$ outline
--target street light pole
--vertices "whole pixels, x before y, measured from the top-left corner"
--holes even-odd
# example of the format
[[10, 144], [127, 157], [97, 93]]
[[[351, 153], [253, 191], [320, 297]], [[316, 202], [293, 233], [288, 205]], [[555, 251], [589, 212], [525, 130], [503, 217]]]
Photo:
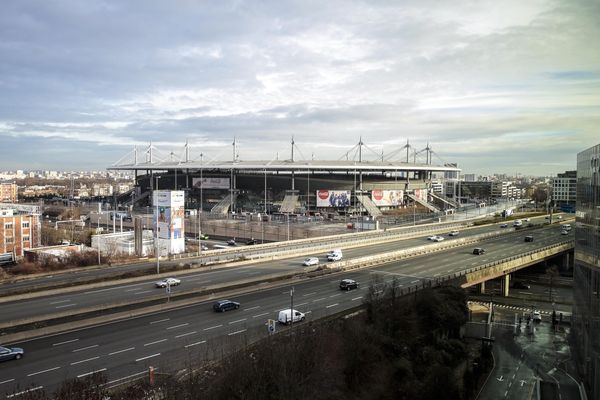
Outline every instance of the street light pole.
[[290, 239], [290, 222], [289, 213], [285, 215], [287, 215], [287, 241], [291, 240]]
[[290, 334], [293, 329], [294, 315], [293, 303], [294, 287], [292, 287], [290, 291], [291, 306], [290, 311], [291, 320], [290, 325]]

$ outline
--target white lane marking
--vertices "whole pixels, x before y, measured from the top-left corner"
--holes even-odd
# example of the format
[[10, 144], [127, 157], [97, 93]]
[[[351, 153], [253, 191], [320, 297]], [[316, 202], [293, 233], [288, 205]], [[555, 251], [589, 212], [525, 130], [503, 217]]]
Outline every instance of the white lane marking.
[[313, 302], [316, 302], [321, 301], [327, 299], [325, 298], [321, 298], [313, 300]]
[[57, 309], [69, 307], [75, 306], [78, 304], [74, 303], [72, 304], [70, 304], [58, 306], [54, 307]]
[[113, 355], [121, 353], [128, 351], [134, 350], [135, 348], [136, 347], [132, 347], [125, 349], [109, 353], [108, 356]]
[[145, 291], [137, 292], [133, 293], [136, 295], [148, 293], [153, 292], [152, 290], [147, 290]]
[[101, 289], [85, 292], [83, 293], [85, 294], [89, 294], [98, 293], [106, 291], [122, 289], [130, 287], [134, 287], [142, 285], [138, 283], [138, 284], [127, 285], [114, 287], [109, 288]]
[[86, 350], [100, 346], [97, 344], [95, 345], [93, 345], [77, 349], [73, 350], [72, 352], [77, 352]]
[[69, 299], [65, 300], [50, 302], [49, 304], [53, 305], [55, 304], [66, 303], [72, 301]]
[[[196, 277], [191, 277], [193, 278], [187, 277], [186, 278], [186, 282], [188, 281], [192, 281], [200, 279], [203, 279], [203, 276], [198, 276]], [[198, 284], [205, 283], [209, 283], [213, 281], [211, 280], [206, 280], [204, 281], [200, 281], [196, 283]]]
[[260, 308], [260, 306], [253, 306], [255, 307], [247, 308], [243, 309], [243, 311], [247, 311], [254, 310]]
[[353, 301], [360, 299], [364, 298], [362, 297], [364, 296], [360, 296], [358, 297], [350, 299]]
[[197, 333], [197, 331], [193, 331], [191, 332], [190, 332], [182, 334], [175, 336], [175, 338], [179, 338], [190, 335]]
[[70, 343], [78, 341], [80, 339], [74, 339], [66, 341], [53, 344], [52, 346], [59, 346], [61, 345]]
[[419, 282], [418, 278], [417, 280], [411, 281], [411, 285], [412, 284]]
[[[109, 385], [113, 383], [128, 379], [132, 377], [148, 373], [148, 371], [144, 370], [144, 371], [127, 376], [126, 377], [118, 378], [114, 380], [107, 382], [106, 385]], [[157, 366], [156, 368], [155, 366], [155, 371], [158, 370]], [[110, 385], [109, 388], [111, 388]]]
[[175, 329], [181, 327], [183, 327], [189, 325], [189, 323], [185, 323], [181, 324], [165, 328], [168, 329], [166, 330]]
[[257, 314], [259, 315], [255, 315], [251, 318], [255, 318], [267, 315], [270, 313], [266, 312], [265, 313]]
[[151, 342], [144, 344], [144, 346], [148, 346], [159, 343], [169, 340], [167, 339], [162, 339], [157, 341]]
[[303, 297], [310, 296], [318, 293], [316, 292], [310, 292], [312, 293], [303, 294]]
[[505, 393], [504, 397], [507, 397], [508, 391], [508, 389]]
[[230, 336], [245, 332], [247, 330], [245, 329], [241, 330], [239, 330], [228, 334], [228, 336]]
[[165, 318], [167, 319], [163, 319], [155, 321], [150, 322], [150, 324], [154, 324], [168, 321], [171, 319], [169, 318]]
[[10, 380], [0, 381], [0, 385], [14, 381], [16, 379], [8, 379]]
[[232, 324], [242, 322], [247, 320], [247, 318], [242, 318], [244, 319], [241, 319], [229, 322], [229, 324]]
[[37, 387], [36, 387], [23, 391], [9, 395], [6, 396], [6, 398], [12, 398], [16, 396], [20, 396], [24, 394], [42, 389], [43, 389], [43, 386], [39, 386]]
[[330, 295], [329, 297], [331, 298], [336, 297], [341, 295], [341, 293], [337, 293], [339, 294]]
[[82, 374], [77, 376], [77, 378], [80, 378], [97, 373], [106, 371], [107, 369], [108, 368], [104, 368], [97, 370]]
[[309, 303], [307, 302], [304, 303], [294, 304], [294, 306], [299, 307], [305, 305], [306, 305]]
[[160, 354], [162, 353], [158, 353], [148, 356], [140, 358], [135, 360], [135, 362], [137, 362], [151, 358], [158, 356], [162, 355]]
[[211, 326], [213, 327], [204, 328], [204, 331], [215, 329], [223, 326], [222, 323], [221, 325]]
[[69, 365], [75, 365], [86, 362], [98, 359], [101, 357], [97, 356], [95, 357], [94, 357], [87, 359], [75, 362], [73, 362]]
[[28, 374], [27, 376], [29, 377], [44, 373], [52, 371], [59, 369], [61, 368], [59, 367], [55, 367], [53, 368], [52, 368], [36, 372]]
[[329, 308], [334, 307], [339, 305], [339, 303], [337, 303], [330, 305], [326, 306], [326, 308]]
[[184, 348], [187, 348], [201, 344], [206, 343], [206, 341], [204, 340], [202, 341], [196, 342], [191, 344], [185, 345]]

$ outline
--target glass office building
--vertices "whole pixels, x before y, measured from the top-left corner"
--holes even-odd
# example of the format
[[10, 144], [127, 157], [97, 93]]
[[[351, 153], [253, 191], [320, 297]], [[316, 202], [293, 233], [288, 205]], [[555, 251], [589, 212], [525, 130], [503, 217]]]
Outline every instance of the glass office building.
[[586, 387], [590, 399], [600, 399], [600, 144], [579, 153], [577, 157], [577, 203], [575, 237], [574, 294], [574, 301], [572, 327], [573, 354], [580, 369], [580, 374]]

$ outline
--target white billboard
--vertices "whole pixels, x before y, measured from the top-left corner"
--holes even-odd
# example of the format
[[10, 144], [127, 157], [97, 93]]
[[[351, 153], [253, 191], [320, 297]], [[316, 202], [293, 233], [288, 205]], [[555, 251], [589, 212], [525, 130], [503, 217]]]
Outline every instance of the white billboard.
[[194, 187], [198, 188], [202, 187], [204, 189], [230, 189], [230, 178], [210, 177], [203, 177], [202, 179], [198, 178], [193, 178], [192, 183]]
[[378, 190], [376, 189], [371, 191], [371, 198], [374, 203], [378, 206], [398, 206], [404, 203], [404, 190]]
[[351, 191], [331, 190], [318, 190], [316, 193], [317, 207], [349, 207], [351, 204]]
[[[184, 209], [185, 199], [183, 191], [174, 191], [160, 190], [153, 193], [153, 198], [155, 218], [155, 225], [157, 236], [162, 244], [170, 254], [179, 253], [184, 251], [184, 219], [185, 211]], [[160, 249], [162, 254], [163, 248]]]
[[427, 201], [427, 189], [414, 189], [414, 196], [418, 199], [422, 201]]

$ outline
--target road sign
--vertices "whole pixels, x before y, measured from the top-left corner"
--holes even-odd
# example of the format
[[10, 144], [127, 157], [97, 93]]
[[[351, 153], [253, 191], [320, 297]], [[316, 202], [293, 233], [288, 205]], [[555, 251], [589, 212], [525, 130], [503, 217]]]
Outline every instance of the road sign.
[[268, 319], [267, 323], [266, 323], [268, 331], [268, 332], [270, 335], [275, 333], [276, 329], [276, 321], [272, 319]]

